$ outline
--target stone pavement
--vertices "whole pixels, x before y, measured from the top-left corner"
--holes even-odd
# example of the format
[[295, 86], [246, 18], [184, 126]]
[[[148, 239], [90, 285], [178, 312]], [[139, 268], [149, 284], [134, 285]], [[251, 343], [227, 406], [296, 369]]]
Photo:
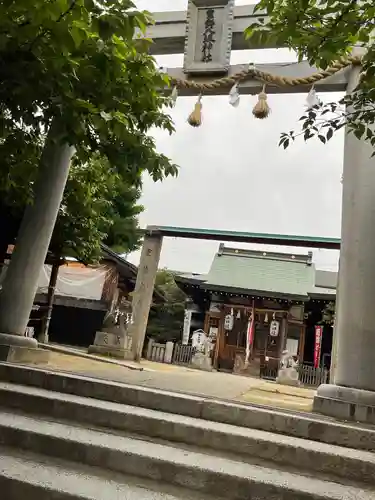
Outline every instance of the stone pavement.
[[51, 352], [48, 364], [37, 365], [42, 368], [47, 367], [53, 370], [76, 373], [83, 375], [159, 389], [201, 395], [208, 397], [239, 401], [301, 411], [311, 411], [313, 398], [315, 391], [307, 389], [284, 386], [264, 380], [219, 372], [205, 372], [185, 367], [145, 361], [141, 363], [142, 370], [131, 369], [120, 362], [115, 364], [88, 358], [56, 352]]

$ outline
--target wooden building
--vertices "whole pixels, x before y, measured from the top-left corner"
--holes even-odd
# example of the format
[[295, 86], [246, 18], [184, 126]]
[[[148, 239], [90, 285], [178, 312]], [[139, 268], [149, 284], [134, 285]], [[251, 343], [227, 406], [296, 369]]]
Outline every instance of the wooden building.
[[[285, 350], [292, 354], [302, 363], [305, 357], [308, 324], [306, 320], [311, 317], [312, 304], [314, 299], [315, 311], [322, 310], [327, 302], [334, 300], [335, 290], [316, 285], [316, 271], [312, 259], [312, 253], [301, 255], [228, 248], [221, 244], [207, 275], [181, 275], [176, 277], [176, 282], [190, 298], [194, 305], [196, 311], [204, 312], [204, 322], [201, 326], [214, 342], [213, 357], [214, 367], [220, 370], [253, 375], [277, 371], [281, 354]], [[316, 314], [311, 320], [318, 321]], [[309, 328], [309, 342], [312, 333]]]
[[[56, 292], [49, 331], [50, 342], [87, 347], [94, 342], [96, 331], [100, 330], [107, 314], [118, 308], [125, 311], [129, 309], [131, 299], [129, 295], [134, 289], [137, 272], [137, 267], [107, 247], [103, 245], [103, 258], [97, 266], [85, 266], [77, 262], [68, 261], [59, 270]], [[36, 297], [35, 303], [41, 305], [45, 304], [47, 299], [45, 286], [39, 288], [39, 292]]]
[[[93, 344], [96, 332], [101, 329], [105, 316], [117, 308], [123, 311], [131, 311], [131, 294], [134, 290], [138, 268], [105, 245], [101, 245], [103, 256], [99, 264], [94, 266], [87, 266], [74, 260], [67, 260], [65, 264], [60, 266], [56, 285], [51, 321], [49, 328], [49, 338], [50, 342], [69, 345], [86, 347]], [[34, 329], [34, 335], [38, 337], [47, 306], [47, 293], [51, 270], [48, 258], [39, 279], [39, 284], [28, 326]], [[154, 295], [154, 302], [165, 300], [161, 293], [155, 288]], [[4, 277], [8, 260], [6, 260], [0, 280]], [[12, 247], [8, 253], [8, 258], [11, 258]]]

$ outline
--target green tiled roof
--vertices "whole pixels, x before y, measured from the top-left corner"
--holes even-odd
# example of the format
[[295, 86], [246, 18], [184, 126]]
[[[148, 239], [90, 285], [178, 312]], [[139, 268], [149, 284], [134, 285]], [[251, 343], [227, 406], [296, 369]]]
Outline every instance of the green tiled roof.
[[225, 289], [258, 291], [271, 295], [282, 295], [305, 296], [314, 288], [315, 274], [315, 268], [311, 261], [311, 255], [297, 255], [229, 249], [222, 246], [214, 259], [210, 270], [202, 287], [214, 289], [220, 288]]

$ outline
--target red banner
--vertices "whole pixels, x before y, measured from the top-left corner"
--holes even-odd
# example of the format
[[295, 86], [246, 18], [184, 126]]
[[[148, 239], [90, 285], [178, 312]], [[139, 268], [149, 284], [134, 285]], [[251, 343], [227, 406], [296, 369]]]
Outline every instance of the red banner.
[[314, 368], [318, 368], [320, 364], [321, 352], [321, 348], [323, 331], [323, 327], [321, 326], [315, 326], [315, 335], [314, 356]]
[[254, 298], [252, 302], [252, 307], [251, 316], [248, 324], [247, 333], [247, 349], [248, 353], [249, 353], [252, 346], [254, 340], [255, 326], [255, 303]]
[[248, 325], [247, 334], [247, 344], [249, 347], [250, 348], [252, 346], [254, 338], [254, 331], [255, 327], [254, 316], [254, 310], [253, 310], [251, 318], [249, 321]]

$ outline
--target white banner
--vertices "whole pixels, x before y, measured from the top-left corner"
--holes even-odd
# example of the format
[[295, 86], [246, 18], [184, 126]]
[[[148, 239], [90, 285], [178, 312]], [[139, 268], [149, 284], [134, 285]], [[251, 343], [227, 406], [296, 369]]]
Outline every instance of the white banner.
[[183, 329], [182, 343], [183, 345], [187, 345], [189, 341], [190, 332], [192, 315], [192, 311], [190, 310], [185, 310], [184, 320]]

